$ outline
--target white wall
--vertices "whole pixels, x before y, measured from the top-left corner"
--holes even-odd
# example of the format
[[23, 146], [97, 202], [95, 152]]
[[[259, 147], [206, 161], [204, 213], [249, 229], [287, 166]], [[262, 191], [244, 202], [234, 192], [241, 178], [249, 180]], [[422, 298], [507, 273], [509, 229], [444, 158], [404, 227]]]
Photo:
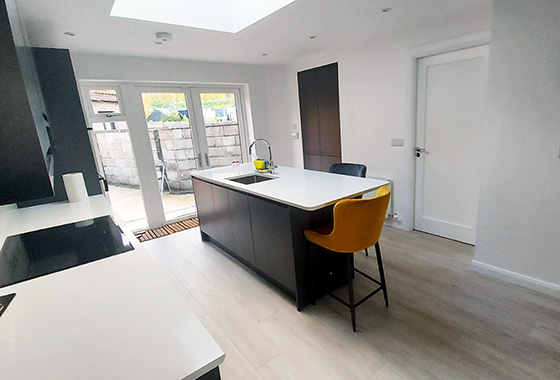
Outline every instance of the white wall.
[[[263, 132], [270, 140], [274, 148], [277, 162], [287, 165], [303, 167], [302, 139], [292, 140], [290, 134], [293, 122], [300, 126], [297, 81], [297, 72], [306, 69], [338, 61], [342, 150], [342, 161], [363, 163], [368, 165], [368, 176], [388, 177], [394, 179], [394, 194], [395, 210], [399, 215], [399, 219], [390, 223], [399, 228], [411, 229], [413, 220], [414, 130], [410, 123], [410, 115], [407, 109], [411, 91], [415, 91], [410, 84], [412, 67], [410, 55], [416, 46], [490, 29], [491, 9], [480, 9], [468, 14], [464, 14], [428, 26], [378, 38], [363, 45], [307, 57], [282, 68], [274, 68], [267, 70], [269, 113], [276, 115], [268, 124], [269, 132]], [[405, 147], [390, 147], [391, 138], [405, 138]]]
[[560, 2], [556, 0], [494, 0], [488, 96], [490, 127], [486, 136], [487, 163], [481, 187], [477, 237], [474, 266], [479, 269], [527, 285], [552, 290], [560, 294], [560, 155]]
[[255, 131], [255, 137], [263, 137], [260, 131], [268, 131], [268, 127], [266, 77], [267, 69], [263, 66], [235, 64], [215, 63], [138, 57], [107, 55], [101, 55], [72, 52], [72, 60], [77, 79], [134, 81], [173, 82], [206, 83], [235, 84], [247, 84], [249, 88], [249, 94], [252, 113], [249, 117]]
[[[301, 139], [293, 140], [290, 135], [294, 123], [300, 131], [299, 106], [297, 84], [297, 72], [306, 69], [334, 62], [339, 63], [340, 103], [342, 155], [344, 161], [365, 163], [368, 167], [368, 175], [393, 178], [394, 182], [394, 194], [395, 210], [399, 215], [399, 219], [390, 223], [399, 228], [411, 229], [413, 220], [414, 130], [410, 124], [409, 103], [411, 88], [410, 80], [411, 74], [410, 55], [416, 46], [489, 29], [492, 14], [489, 9], [480, 9], [470, 13], [458, 15], [427, 26], [377, 38], [365, 44], [305, 57], [287, 66], [262, 66], [225, 64], [117, 56], [104, 56], [73, 53], [72, 58], [78, 79], [102, 79], [199, 82], [248, 83], [250, 92], [255, 137], [263, 137], [271, 142], [276, 164], [303, 167], [303, 156]], [[390, 138], [405, 138], [405, 147], [390, 147]]]

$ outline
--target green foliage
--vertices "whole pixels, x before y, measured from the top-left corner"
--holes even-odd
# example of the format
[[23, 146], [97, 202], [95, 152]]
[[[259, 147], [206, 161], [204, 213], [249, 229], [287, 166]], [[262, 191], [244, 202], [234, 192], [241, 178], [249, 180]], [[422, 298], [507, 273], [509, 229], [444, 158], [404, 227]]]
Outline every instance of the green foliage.
[[162, 117], [162, 121], [165, 122], [177, 122], [181, 121], [181, 118], [178, 112], [176, 111], [168, 115], [165, 115], [165, 113]]
[[226, 108], [231, 106], [235, 104], [235, 97], [233, 93], [203, 93], [200, 95], [201, 99], [203, 108]]
[[[186, 104], [185, 97], [184, 93], [142, 93], [142, 99], [146, 116], [147, 117], [156, 109], [165, 109], [171, 111], [176, 111], [180, 109], [186, 109]], [[169, 121], [179, 121], [180, 117], [178, 120], [166, 120]]]

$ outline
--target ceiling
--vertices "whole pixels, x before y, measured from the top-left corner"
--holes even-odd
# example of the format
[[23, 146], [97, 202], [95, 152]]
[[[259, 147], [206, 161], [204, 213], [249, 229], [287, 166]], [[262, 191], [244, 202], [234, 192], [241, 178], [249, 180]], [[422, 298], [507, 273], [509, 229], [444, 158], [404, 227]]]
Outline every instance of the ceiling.
[[[303, 56], [359, 42], [406, 28], [411, 28], [427, 24], [479, 8], [491, 6], [491, 0], [297, 0], [273, 14], [235, 34], [143, 21], [113, 17], [109, 16], [114, 0], [50, 0], [46, 1], [28, 0], [17, 0], [20, 18], [27, 33], [29, 46], [65, 48], [79, 52], [170, 58], [203, 61], [260, 64], [285, 64]], [[161, 31], [173, 33], [173, 40], [159, 45], [155, 44], [155, 33]], [[383, 8], [391, 8], [390, 12], [383, 12]], [[72, 32], [74, 36], [68, 36], [64, 32]]]

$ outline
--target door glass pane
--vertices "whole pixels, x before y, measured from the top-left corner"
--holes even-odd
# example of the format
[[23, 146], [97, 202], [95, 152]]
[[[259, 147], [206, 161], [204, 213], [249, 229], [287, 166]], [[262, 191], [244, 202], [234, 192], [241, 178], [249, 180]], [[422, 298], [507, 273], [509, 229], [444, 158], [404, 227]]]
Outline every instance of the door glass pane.
[[106, 90], [97, 90], [89, 90], [89, 93], [92, 104], [92, 107], [94, 114], [120, 114], [121, 112], [118, 96], [116, 90], [112, 89]]
[[231, 165], [233, 161], [237, 161], [241, 162], [241, 141], [239, 131], [237, 107], [235, 93], [215, 93], [205, 92], [200, 94], [200, 98], [202, 106], [202, 111], [208, 148], [208, 158], [207, 162], [209, 167], [215, 167]]
[[138, 173], [130, 139], [128, 127], [126, 121], [91, 123], [106, 178], [109, 184], [109, 196], [113, 208], [131, 230], [144, 229], [148, 226], [138, 177]]
[[197, 169], [197, 154], [194, 146], [186, 100], [185, 93], [155, 92], [153, 93], [142, 93], [142, 98], [147, 125], [151, 143], [154, 162], [159, 187], [167, 220], [174, 220], [196, 212], [190, 172]]

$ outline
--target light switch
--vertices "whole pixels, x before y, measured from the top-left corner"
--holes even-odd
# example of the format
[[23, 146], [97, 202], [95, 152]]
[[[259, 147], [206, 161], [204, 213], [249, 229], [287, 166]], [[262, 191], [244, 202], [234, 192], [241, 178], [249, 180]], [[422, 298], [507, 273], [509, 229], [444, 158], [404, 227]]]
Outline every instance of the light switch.
[[391, 139], [391, 146], [397, 146], [401, 147], [404, 146], [404, 139]]

